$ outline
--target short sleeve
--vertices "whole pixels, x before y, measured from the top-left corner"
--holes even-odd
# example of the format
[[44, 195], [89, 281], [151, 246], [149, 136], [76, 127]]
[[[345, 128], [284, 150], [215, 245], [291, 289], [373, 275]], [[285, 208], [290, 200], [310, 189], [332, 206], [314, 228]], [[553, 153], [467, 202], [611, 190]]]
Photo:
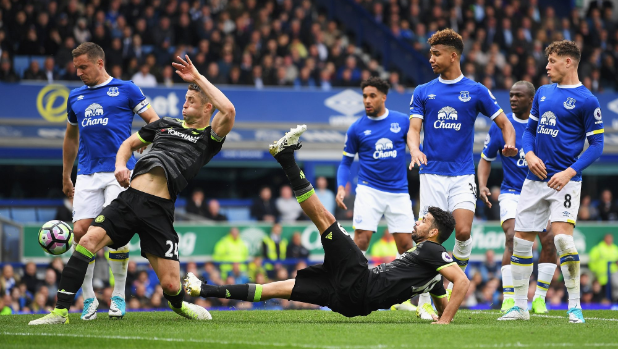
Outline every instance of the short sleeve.
[[584, 125], [587, 137], [598, 134], [604, 133], [604, 127], [602, 117], [601, 109], [598, 100], [595, 96], [592, 96], [587, 98], [584, 104], [583, 113], [583, 117]]
[[499, 150], [503, 147], [502, 143], [502, 136], [501, 132], [495, 132], [499, 129], [496, 124], [492, 124], [486, 138], [483, 151], [482, 150], [481, 157], [489, 162], [496, 160]]
[[135, 114], [140, 114], [147, 110], [147, 109], [151, 107], [148, 101], [143, 93], [139, 87], [135, 85], [131, 80], [127, 85], [127, 94], [128, 92], [129, 105]]
[[479, 84], [479, 91], [478, 106], [481, 113], [487, 116], [493, 121], [503, 110], [501, 109], [492, 93], [484, 86]]
[[161, 123], [163, 122], [163, 119], [159, 119], [154, 122], [148, 124], [142, 127], [137, 133], [138, 138], [145, 144], [149, 144], [153, 142], [156, 135], [157, 130], [161, 128], [162, 127]]
[[420, 257], [418, 258], [426, 265], [436, 271], [439, 271], [447, 266], [454, 265], [455, 263], [452, 258], [444, 248], [440, 245], [430, 242], [425, 242], [422, 248]]
[[430, 295], [437, 298], [442, 298], [447, 296], [447, 293], [444, 287], [444, 284], [441, 279], [440, 281], [435, 284], [429, 291]]
[[71, 98], [69, 96], [69, 99], [67, 101], [67, 115], [68, 123], [74, 126], [78, 125], [78, 122], [77, 117], [72, 108]]
[[354, 158], [356, 154], [358, 151], [358, 141], [355, 130], [355, 124], [354, 124], [347, 130], [344, 146], [343, 155], [349, 157]]
[[425, 111], [424, 105], [424, 101], [422, 97], [422, 93], [421, 88], [417, 87], [414, 91], [412, 97], [410, 101], [410, 116], [409, 114], [410, 119], [417, 118], [424, 119]]
[[532, 104], [532, 105], [529, 117], [533, 120], [538, 122], [539, 112], [539, 108], [538, 97], [541, 90], [540, 87], [535, 94]]

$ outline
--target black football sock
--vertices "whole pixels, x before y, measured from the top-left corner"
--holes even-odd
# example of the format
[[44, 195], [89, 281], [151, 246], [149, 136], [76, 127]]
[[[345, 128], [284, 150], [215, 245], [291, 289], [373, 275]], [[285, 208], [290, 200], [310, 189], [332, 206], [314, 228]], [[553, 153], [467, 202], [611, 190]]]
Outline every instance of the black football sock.
[[294, 156], [294, 152], [291, 147], [284, 150], [275, 156], [275, 158], [280, 164], [290, 182], [296, 198], [299, 203], [304, 201], [314, 193], [314, 189], [311, 183], [307, 179], [296, 163]]
[[244, 301], [257, 302], [261, 300], [262, 289], [262, 285], [256, 284], [227, 285], [215, 286], [202, 283], [200, 296], [205, 297], [226, 298]]
[[69, 309], [74, 300], [75, 295], [82, 285], [84, 279], [86, 274], [89, 263], [94, 255], [95, 254], [89, 251], [81, 245], [78, 245], [63, 270], [58, 289], [56, 309]]
[[180, 289], [176, 295], [168, 295], [167, 293], [163, 292], [164, 298], [169, 301], [172, 306], [177, 309], [182, 307], [182, 304], [184, 299], [185, 293], [183, 288], [181, 284]]

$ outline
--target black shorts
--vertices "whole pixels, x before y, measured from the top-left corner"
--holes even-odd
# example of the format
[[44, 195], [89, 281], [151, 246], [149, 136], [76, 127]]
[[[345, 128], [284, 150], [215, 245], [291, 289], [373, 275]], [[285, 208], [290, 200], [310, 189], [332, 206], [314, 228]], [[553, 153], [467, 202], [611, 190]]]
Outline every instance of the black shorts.
[[162, 198], [139, 191], [129, 187], [107, 206], [95, 220], [92, 225], [100, 227], [104, 229], [113, 242], [110, 247], [115, 249], [127, 245], [136, 233], [140, 236], [141, 255], [146, 258], [146, 253], [162, 258], [178, 261], [178, 247], [179, 238], [173, 227], [174, 215], [174, 201]]
[[327, 306], [334, 311], [348, 317], [370, 314], [365, 310], [364, 303], [365, 295], [369, 273], [367, 260], [361, 251], [350, 237], [340, 229], [339, 223], [337, 221], [322, 234], [321, 240], [325, 253], [324, 263], [308, 267], [297, 272], [296, 280], [291, 296], [291, 300]]

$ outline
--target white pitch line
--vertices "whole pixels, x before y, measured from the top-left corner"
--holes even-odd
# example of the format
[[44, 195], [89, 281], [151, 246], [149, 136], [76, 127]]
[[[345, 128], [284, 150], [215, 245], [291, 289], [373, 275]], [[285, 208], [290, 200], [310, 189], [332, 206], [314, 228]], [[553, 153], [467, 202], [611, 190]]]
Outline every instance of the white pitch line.
[[[326, 349], [375, 349], [398, 348], [432, 348], [443, 347], [443, 345], [424, 345], [412, 344], [390, 345], [345, 346], [325, 345], [319, 345], [288, 343], [281, 343], [249, 341], [232, 341], [205, 339], [162, 338], [158, 337], [120, 336], [92, 335], [53, 333], [23, 333], [2, 332], [1, 335], [14, 336], [33, 336], [56, 337], [69, 337], [80, 338], [103, 339], [134, 340], [140, 340], [170, 342], [199, 343], [203, 343], [227, 345], [242, 345], [261, 346], [292, 347]], [[517, 348], [538, 347], [539, 343], [528, 344], [519, 342], [513, 343], [504, 343], [463, 345], [458, 347], [465, 348]], [[551, 347], [618, 347], [618, 343], [547, 343], [542, 346]]]
[[[501, 315], [497, 312], [481, 311], [465, 311], [467, 312], [460, 312], [463, 314], [484, 315], [499, 316]], [[531, 316], [532, 317], [553, 318], [558, 319], [566, 319], [566, 316], [545, 315], [541, 314], [530, 314]], [[608, 321], [618, 322], [618, 319], [612, 318], [607, 318], [589, 317], [585, 317], [585, 320], [589, 320]]]

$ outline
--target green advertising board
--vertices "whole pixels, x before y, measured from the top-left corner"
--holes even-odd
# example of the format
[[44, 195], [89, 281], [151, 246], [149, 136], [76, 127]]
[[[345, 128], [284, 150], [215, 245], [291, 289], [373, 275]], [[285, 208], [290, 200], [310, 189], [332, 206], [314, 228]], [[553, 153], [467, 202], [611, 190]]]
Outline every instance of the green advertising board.
[[[243, 240], [247, 244], [251, 255], [259, 254], [263, 237], [269, 234], [271, 225], [262, 223], [253, 223], [249, 222], [235, 225], [226, 224], [216, 225], [192, 224], [176, 224], [175, 228], [179, 235], [179, 242], [178, 251], [182, 261], [192, 260], [197, 261], [209, 260], [213, 253], [216, 242], [226, 235], [232, 226], [239, 228]], [[504, 250], [504, 234], [500, 225], [496, 223], [473, 224], [472, 232], [473, 246], [471, 260], [482, 260], [486, 250], [493, 250], [497, 255], [501, 255]], [[605, 233], [612, 233], [618, 242], [618, 225], [594, 224], [581, 224], [576, 227], [574, 236], [577, 249], [584, 259], [588, 251], [602, 240]], [[300, 232], [302, 244], [310, 251], [312, 259], [322, 259], [323, 251], [318, 231], [313, 224], [307, 222], [296, 224], [284, 224], [282, 236], [289, 240], [295, 232]], [[44, 252], [37, 243], [38, 226], [26, 225], [24, 229], [23, 257], [22, 261], [30, 260], [43, 261], [52, 257]], [[140, 253], [139, 237], [135, 235], [131, 241], [129, 246], [132, 257], [138, 257]], [[375, 243], [382, 235], [386, 226], [380, 226], [371, 243]], [[454, 234], [444, 245], [447, 250], [452, 251], [454, 244]], [[351, 234], [354, 234], [350, 222], [343, 222], [342, 226]], [[61, 257], [69, 257], [68, 252]]]

